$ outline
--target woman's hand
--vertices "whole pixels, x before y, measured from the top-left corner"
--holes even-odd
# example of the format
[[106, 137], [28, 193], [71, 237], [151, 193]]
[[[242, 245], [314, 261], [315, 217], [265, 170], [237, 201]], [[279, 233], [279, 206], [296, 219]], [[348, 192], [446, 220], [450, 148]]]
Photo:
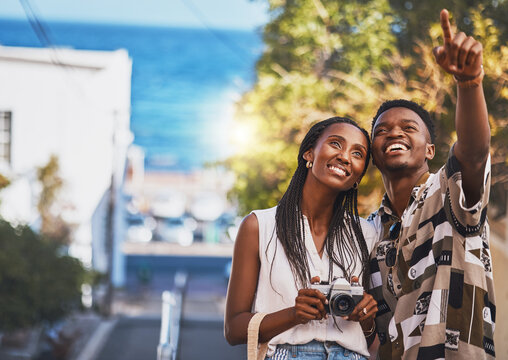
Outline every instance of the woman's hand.
[[[355, 307], [350, 315], [346, 317], [347, 320], [360, 322], [360, 323], [368, 325], [372, 325], [372, 321], [375, 317], [378, 310], [377, 303], [371, 295], [365, 292], [364, 293], [363, 298]], [[371, 326], [367, 327], [370, 328]]]
[[[298, 295], [295, 299], [294, 314], [294, 322], [297, 324], [303, 324], [307, 323], [311, 320], [320, 320], [327, 317], [325, 305], [326, 306], [328, 302], [325, 295], [317, 289], [299, 289]], [[313, 277], [310, 283], [315, 283], [320, 281], [319, 277]]]

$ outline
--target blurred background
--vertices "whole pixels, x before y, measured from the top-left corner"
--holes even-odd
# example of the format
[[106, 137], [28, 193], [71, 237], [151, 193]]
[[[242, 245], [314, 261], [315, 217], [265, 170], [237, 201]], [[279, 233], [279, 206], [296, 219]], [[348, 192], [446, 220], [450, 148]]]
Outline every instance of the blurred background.
[[[245, 346], [227, 346], [222, 334], [224, 303], [235, 237], [241, 218], [252, 210], [275, 206], [286, 188], [296, 164], [298, 145], [312, 124], [335, 115], [352, 117], [369, 130], [372, 118], [382, 101], [398, 97], [417, 101], [430, 111], [437, 124], [437, 155], [431, 164], [434, 171], [442, 165], [455, 138], [453, 121], [456, 96], [453, 78], [439, 70], [431, 53], [440, 40], [439, 11], [446, 6], [457, 29], [480, 39], [484, 47], [485, 88], [492, 132], [491, 246], [497, 298], [496, 348], [499, 359], [508, 354], [508, 286], [497, 279], [508, 270], [507, 186], [508, 182], [508, 88], [508, 0], [405, 1], [395, 0], [334, 1], [330, 0], [147, 0], [143, 2], [112, 0], [2, 0], [0, 10], [0, 359], [149, 359], [169, 353], [179, 359], [235, 359], [245, 357]], [[377, 208], [384, 189], [379, 175], [372, 165], [361, 183], [359, 205], [364, 217]]]

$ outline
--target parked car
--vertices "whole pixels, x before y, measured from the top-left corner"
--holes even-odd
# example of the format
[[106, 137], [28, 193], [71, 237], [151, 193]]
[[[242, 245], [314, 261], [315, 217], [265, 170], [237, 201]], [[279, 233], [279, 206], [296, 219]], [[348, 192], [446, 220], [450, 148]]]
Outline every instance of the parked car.
[[178, 218], [184, 215], [185, 210], [186, 206], [187, 200], [186, 196], [182, 193], [174, 191], [168, 191], [156, 197], [158, 198], [153, 200], [150, 206], [151, 208], [151, 212], [154, 216], [162, 218]]
[[153, 237], [153, 231], [156, 225], [155, 221], [152, 217], [148, 217], [141, 214], [130, 214], [127, 218], [127, 224], [126, 241], [131, 242], [141, 242], [145, 243], [151, 241]]
[[194, 240], [194, 230], [196, 229], [197, 225], [196, 221], [190, 217], [180, 217], [176, 218], [164, 218], [158, 219], [155, 234], [156, 239], [162, 241], [177, 243], [183, 246], [188, 246], [192, 244]]

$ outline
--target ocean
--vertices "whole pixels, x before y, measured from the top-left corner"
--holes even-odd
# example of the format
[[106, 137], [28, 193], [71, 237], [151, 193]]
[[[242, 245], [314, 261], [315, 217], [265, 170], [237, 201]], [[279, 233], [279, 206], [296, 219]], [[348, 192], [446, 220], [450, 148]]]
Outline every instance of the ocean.
[[[46, 24], [53, 46], [87, 50], [107, 50], [126, 49], [133, 62], [131, 104], [131, 130], [134, 135], [134, 143], [145, 150], [145, 167], [146, 171], [187, 172], [202, 168], [207, 163], [223, 159], [233, 152], [228, 142], [235, 101], [254, 84], [255, 76], [255, 64], [263, 49], [263, 43], [259, 32], [215, 29], [181, 28], [53, 22], [52, 22]], [[0, 19], [0, 45], [9, 46], [42, 47], [41, 43], [27, 21]]]

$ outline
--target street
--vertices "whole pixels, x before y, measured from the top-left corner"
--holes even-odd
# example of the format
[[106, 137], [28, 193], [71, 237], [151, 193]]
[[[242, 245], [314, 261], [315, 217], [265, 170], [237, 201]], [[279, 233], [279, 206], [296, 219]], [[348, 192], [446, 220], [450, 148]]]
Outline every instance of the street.
[[240, 359], [246, 357], [246, 345], [231, 347], [225, 340], [223, 334], [223, 319], [224, 303], [227, 286], [227, 279], [224, 272], [230, 258], [204, 257], [129, 256], [127, 260], [127, 287], [116, 297], [115, 312], [119, 318], [95, 360], [125, 360], [156, 359], [161, 323], [160, 314], [162, 290], [172, 290], [174, 275], [179, 271], [187, 271], [188, 277], [183, 303], [179, 348], [177, 359], [181, 360], [222, 359]]

